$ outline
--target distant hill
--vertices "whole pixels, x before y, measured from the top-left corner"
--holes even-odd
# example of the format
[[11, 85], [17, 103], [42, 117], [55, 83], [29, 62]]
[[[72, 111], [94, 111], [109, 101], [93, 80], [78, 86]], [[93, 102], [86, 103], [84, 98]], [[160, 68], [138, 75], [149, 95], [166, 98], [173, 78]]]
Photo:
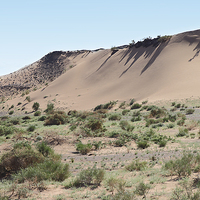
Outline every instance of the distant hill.
[[[0, 96], [12, 97], [9, 104], [24, 100], [22, 93], [29, 89], [31, 99], [40, 103], [43, 108], [47, 103], [53, 101], [57, 108], [66, 109], [90, 109], [99, 104], [106, 103], [113, 100], [126, 101], [133, 98], [139, 101], [147, 100], [151, 101], [177, 99], [193, 97], [199, 98], [200, 94], [199, 90], [200, 82], [200, 30], [181, 33], [170, 37], [147, 38], [143, 41], [109, 49], [99, 49], [95, 51], [87, 50], [69, 52], [57, 51], [49, 53], [38, 61], [11, 74], [0, 77]], [[32, 104], [31, 102], [26, 105], [26, 109], [31, 108]], [[13, 99], [14, 95], [17, 98]]]

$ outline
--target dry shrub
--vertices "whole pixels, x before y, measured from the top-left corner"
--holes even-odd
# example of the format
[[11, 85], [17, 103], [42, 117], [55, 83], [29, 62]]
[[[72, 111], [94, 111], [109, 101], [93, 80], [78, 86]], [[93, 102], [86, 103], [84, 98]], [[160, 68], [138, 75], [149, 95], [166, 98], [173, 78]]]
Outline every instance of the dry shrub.
[[45, 125], [59, 125], [64, 124], [66, 123], [68, 118], [65, 112], [63, 111], [55, 111], [53, 112], [46, 118], [44, 126]]
[[194, 130], [197, 126], [198, 128], [198, 122], [193, 120], [189, 122], [189, 125], [188, 123], [186, 127], [190, 132], [190, 130]]
[[44, 159], [42, 155], [38, 152], [35, 152], [28, 143], [21, 142], [16, 144], [15, 144], [14, 148], [10, 151], [2, 156], [0, 163], [0, 178], [2, 178], [11, 174], [11, 173], [15, 173], [21, 169], [27, 168], [33, 164], [39, 163], [43, 161]]

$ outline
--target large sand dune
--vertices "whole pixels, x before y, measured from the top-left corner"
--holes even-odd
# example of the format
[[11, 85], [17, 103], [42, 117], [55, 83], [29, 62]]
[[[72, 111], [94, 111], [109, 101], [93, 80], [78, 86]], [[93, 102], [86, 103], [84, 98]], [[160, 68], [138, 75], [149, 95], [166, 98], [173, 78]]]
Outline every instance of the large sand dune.
[[[122, 48], [117, 51], [112, 53], [111, 49], [95, 51], [85, 51], [68, 54], [63, 54], [65, 61], [62, 60], [62, 65], [66, 65], [65, 69], [67, 69], [65, 73], [60, 73], [56, 79], [49, 83], [47, 87], [39, 89], [29, 94], [32, 100], [40, 103], [42, 107], [45, 107], [48, 101], [54, 101], [56, 106], [65, 109], [90, 109], [95, 107], [96, 105], [106, 103], [113, 100], [126, 101], [133, 98], [139, 101], [148, 100], [148, 101], [180, 99], [200, 96], [200, 58], [199, 54], [200, 50], [200, 30], [174, 35], [168, 42], [161, 43], [157, 46], [140, 47], [136, 48], [135, 46]], [[14, 101], [18, 102], [25, 97], [17, 97]], [[29, 103], [26, 107], [31, 107], [33, 103]], [[20, 76], [14, 79], [20, 78]]]

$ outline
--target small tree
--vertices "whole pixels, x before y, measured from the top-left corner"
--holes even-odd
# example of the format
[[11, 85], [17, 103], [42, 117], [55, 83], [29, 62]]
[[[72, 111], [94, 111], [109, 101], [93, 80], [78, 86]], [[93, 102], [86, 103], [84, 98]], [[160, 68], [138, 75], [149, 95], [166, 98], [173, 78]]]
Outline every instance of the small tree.
[[33, 106], [32, 107], [34, 111], [37, 111], [38, 110], [40, 105], [39, 104], [38, 102], [34, 102]]

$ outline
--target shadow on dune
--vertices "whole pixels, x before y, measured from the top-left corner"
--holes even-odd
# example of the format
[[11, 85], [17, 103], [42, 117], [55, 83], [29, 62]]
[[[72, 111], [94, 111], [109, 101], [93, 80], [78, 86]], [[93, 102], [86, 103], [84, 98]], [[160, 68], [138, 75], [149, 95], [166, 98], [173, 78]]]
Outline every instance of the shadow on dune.
[[96, 71], [99, 71], [106, 63], [118, 50], [118, 49], [114, 50], [113, 50], [111, 54], [101, 65]]
[[199, 56], [200, 50], [200, 42], [199, 42], [196, 47], [195, 47], [193, 51], [196, 51], [195, 55], [190, 59], [189, 58], [189, 62], [190, 62], [198, 56]]
[[164, 44], [159, 45], [155, 52], [144, 68], [142, 70], [140, 75], [141, 75], [152, 65], [163, 50], [167, 45], [169, 42], [165, 42]]
[[[167, 46], [168, 42], [164, 42], [166, 43], [161, 44], [156, 48], [157, 47], [145, 48], [132, 48], [127, 50], [122, 57], [119, 62], [122, 62], [127, 56], [127, 59], [124, 65], [126, 65], [128, 64], [130, 60], [134, 59], [132, 63], [129, 65], [127, 69], [123, 71], [121, 75], [118, 77], [122, 77], [133, 65], [144, 53], [144, 58], [146, 59], [152, 56], [151, 58], [144, 68], [142, 69], [141, 74], [145, 72], [153, 63], [157, 58], [166, 46]], [[153, 57], [152, 55], [153, 53]]]

